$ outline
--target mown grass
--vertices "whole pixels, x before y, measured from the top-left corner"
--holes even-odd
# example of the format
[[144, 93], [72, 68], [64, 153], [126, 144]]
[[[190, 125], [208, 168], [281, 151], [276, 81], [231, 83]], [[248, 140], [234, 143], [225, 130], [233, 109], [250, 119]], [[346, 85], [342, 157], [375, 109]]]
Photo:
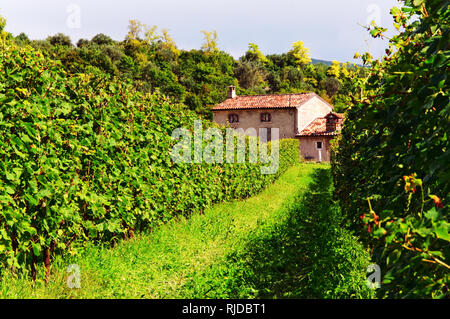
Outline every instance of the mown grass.
[[345, 228], [346, 223], [339, 206], [332, 198], [332, 181], [328, 167], [317, 167], [314, 173], [313, 180], [306, 192], [298, 193], [296, 199], [282, 211], [282, 215], [277, 223], [267, 223], [252, 231], [244, 245], [228, 254], [221, 260], [209, 266], [202, 272], [195, 272], [181, 289], [182, 297], [191, 298], [373, 298], [375, 293], [366, 286], [366, 269], [370, 262], [369, 254], [354, 236]]
[[[244, 257], [243, 252], [254, 246], [256, 235], [288, 222], [293, 205], [297, 205], [300, 195], [305, 193], [313, 179], [314, 170], [328, 166], [317, 164], [302, 164], [291, 168], [274, 183], [268, 187], [260, 194], [244, 201], [237, 201], [215, 205], [201, 214], [192, 215], [189, 219], [174, 220], [148, 233], [121, 243], [111, 249], [99, 247], [89, 247], [83, 255], [76, 258], [67, 256], [54, 261], [47, 284], [45, 283], [42, 269], [36, 282], [32, 284], [27, 276], [23, 275], [14, 277], [6, 272], [0, 282], [0, 298], [175, 298], [194, 297], [205, 298], [266, 296], [260, 293], [259, 284], [255, 283], [254, 287], [246, 282], [241, 283], [241, 274], [250, 271], [247, 264], [243, 265], [230, 263], [228, 268], [224, 263], [237, 254]], [[81, 270], [81, 289], [69, 289], [66, 284], [67, 274], [66, 269], [69, 264], [78, 264]], [[261, 258], [272, 260], [283, 257], [279, 255], [270, 255], [274, 252], [261, 250]], [[217, 282], [221, 285], [230, 289], [218, 289]], [[276, 261], [280, 263], [289, 262], [289, 259]], [[223, 266], [228, 276], [222, 276]], [[239, 281], [232, 285], [233, 280]], [[269, 283], [267, 289], [272, 289]]]

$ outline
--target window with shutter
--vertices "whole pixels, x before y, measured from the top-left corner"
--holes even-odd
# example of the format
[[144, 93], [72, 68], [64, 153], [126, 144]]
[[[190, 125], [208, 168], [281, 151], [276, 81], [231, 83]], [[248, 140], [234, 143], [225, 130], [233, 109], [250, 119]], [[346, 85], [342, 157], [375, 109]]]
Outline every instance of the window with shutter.
[[262, 113], [261, 116], [261, 122], [271, 122], [271, 114], [269, 113]]
[[228, 122], [231, 123], [239, 123], [239, 116], [236, 114], [230, 114], [228, 117]]

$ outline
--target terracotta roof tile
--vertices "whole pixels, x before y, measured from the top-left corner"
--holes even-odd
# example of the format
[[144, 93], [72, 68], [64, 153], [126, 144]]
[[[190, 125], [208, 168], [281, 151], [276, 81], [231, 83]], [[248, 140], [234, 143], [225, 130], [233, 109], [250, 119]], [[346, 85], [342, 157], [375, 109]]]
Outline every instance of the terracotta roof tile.
[[294, 108], [299, 106], [306, 102], [317, 95], [314, 93], [301, 93], [299, 94], [290, 94], [268, 95], [237, 96], [234, 98], [229, 98], [223, 102], [212, 108], [213, 111], [220, 110], [247, 109], [275, 108]]
[[331, 131], [327, 131], [327, 124], [326, 126], [327, 121], [326, 117], [327, 117], [331, 114], [336, 115], [339, 119], [337, 123], [338, 126], [341, 127], [344, 120], [344, 114], [340, 113], [332, 113], [334, 112], [330, 113], [326, 116], [322, 118], [317, 118], [311, 122], [308, 126], [301, 131], [297, 136], [333, 136], [338, 134], [338, 131], [336, 130]]
[[307, 136], [316, 135], [320, 133], [326, 132], [326, 119], [324, 118], [317, 118], [313, 121], [304, 129], [297, 135], [302, 136]]

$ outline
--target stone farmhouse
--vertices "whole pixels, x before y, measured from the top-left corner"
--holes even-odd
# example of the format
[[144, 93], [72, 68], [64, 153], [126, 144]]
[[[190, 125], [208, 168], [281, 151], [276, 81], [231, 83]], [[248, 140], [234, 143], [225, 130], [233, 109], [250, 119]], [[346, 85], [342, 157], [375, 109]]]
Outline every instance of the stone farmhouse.
[[272, 128], [279, 128], [279, 139], [296, 138], [300, 140], [300, 153], [306, 160], [325, 161], [330, 161], [330, 140], [338, 134], [344, 120], [344, 115], [332, 112], [333, 106], [314, 93], [242, 96], [236, 96], [235, 86], [229, 86], [228, 99], [212, 108], [214, 121], [219, 124], [246, 130], [254, 127], [258, 133], [260, 128], [268, 128], [268, 140], [272, 139], [270, 132]]

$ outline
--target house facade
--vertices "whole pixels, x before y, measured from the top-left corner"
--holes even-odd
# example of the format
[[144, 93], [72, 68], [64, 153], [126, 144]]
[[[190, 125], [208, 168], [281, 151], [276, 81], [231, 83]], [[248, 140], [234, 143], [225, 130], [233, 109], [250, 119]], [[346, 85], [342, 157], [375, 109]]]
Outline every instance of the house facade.
[[329, 161], [330, 141], [337, 134], [341, 127], [344, 118], [341, 114], [333, 113], [333, 106], [328, 103], [315, 93], [288, 94], [270, 95], [236, 96], [235, 87], [231, 86], [228, 92], [228, 98], [223, 102], [212, 108], [214, 122], [223, 125], [228, 125], [233, 128], [241, 128], [245, 130], [253, 127], [258, 134], [260, 128], [268, 128], [268, 140], [273, 139], [270, 133], [272, 128], [279, 128], [279, 139], [292, 138], [300, 139], [300, 153], [306, 160]]

